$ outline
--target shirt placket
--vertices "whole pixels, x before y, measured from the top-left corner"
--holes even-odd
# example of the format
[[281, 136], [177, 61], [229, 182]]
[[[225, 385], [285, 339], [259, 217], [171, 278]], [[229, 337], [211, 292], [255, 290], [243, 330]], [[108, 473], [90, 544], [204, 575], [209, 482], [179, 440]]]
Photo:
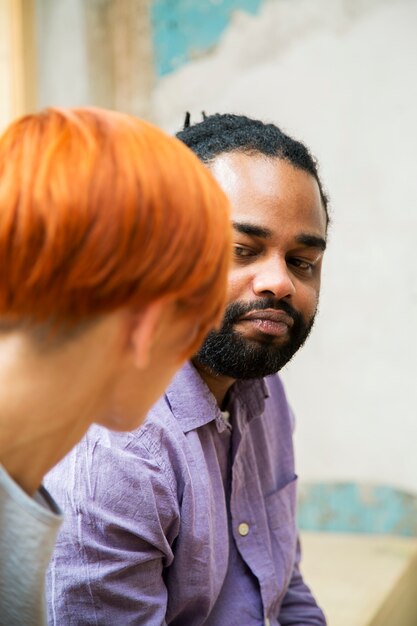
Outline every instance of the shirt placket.
[[[276, 622], [276, 618], [270, 614], [271, 608], [275, 603], [278, 591], [275, 584], [275, 572], [270, 553], [266, 546], [265, 539], [269, 531], [260, 514], [263, 506], [263, 498], [253, 477], [257, 474], [257, 465], [256, 461], [249, 452], [251, 446], [246, 446], [246, 437], [250, 437], [248, 422], [241, 410], [233, 422], [233, 451], [232, 476], [230, 508], [233, 536], [240, 555], [257, 579], [260, 587], [265, 626], [271, 626]], [[259, 507], [255, 504], [259, 501]]]

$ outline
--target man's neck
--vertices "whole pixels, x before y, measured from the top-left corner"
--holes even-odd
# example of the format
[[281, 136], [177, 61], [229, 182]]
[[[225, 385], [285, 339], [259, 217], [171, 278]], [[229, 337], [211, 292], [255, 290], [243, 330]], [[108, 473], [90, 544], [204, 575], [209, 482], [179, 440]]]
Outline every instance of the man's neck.
[[235, 379], [217, 374], [196, 360], [193, 360], [193, 364], [200, 375], [209, 388], [215, 398], [220, 409], [223, 410], [226, 396], [229, 390], [234, 383]]

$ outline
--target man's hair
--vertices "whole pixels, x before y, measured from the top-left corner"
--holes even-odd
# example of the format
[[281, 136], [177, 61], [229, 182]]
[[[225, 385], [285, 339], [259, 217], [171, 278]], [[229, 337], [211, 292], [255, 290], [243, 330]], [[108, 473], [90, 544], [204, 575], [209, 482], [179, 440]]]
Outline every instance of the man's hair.
[[248, 154], [259, 153], [269, 157], [277, 157], [290, 163], [295, 167], [305, 171], [316, 178], [327, 220], [329, 222], [328, 209], [328, 200], [319, 177], [317, 162], [304, 144], [292, 138], [279, 129], [276, 125], [252, 119], [242, 115], [230, 114], [214, 114], [209, 116], [203, 115], [203, 121], [190, 126], [190, 117], [187, 113], [185, 121], [184, 129], [175, 135], [182, 141], [205, 163], [209, 163], [219, 155], [227, 152], [240, 151]]
[[139, 308], [155, 299], [175, 300], [180, 303], [182, 314], [200, 322], [200, 331], [189, 351], [193, 352], [206, 333], [219, 319], [224, 307], [230, 252], [230, 229], [229, 202], [206, 167], [180, 142], [150, 124], [128, 115], [92, 108], [71, 109], [50, 109], [21, 119], [12, 124], [0, 138], [0, 325], [5, 329], [24, 324], [32, 327], [50, 325], [59, 330], [82, 326], [97, 317], [122, 307]]

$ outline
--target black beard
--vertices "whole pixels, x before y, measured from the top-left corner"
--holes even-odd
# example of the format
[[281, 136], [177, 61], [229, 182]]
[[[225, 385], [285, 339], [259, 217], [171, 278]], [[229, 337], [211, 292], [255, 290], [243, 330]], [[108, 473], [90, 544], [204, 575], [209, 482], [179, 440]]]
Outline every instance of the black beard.
[[[266, 298], [261, 300], [247, 304], [235, 302], [227, 307], [221, 329], [217, 331], [212, 331], [208, 336], [196, 356], [198, 362], [211, 370], [214, 374], [226, 376], [237, 380], [261, 378], [271, 375], [279, 371], [292, 357], [305, 342], [313, 326], [315, 314], [306, 321], [301, 314], [285, 301]], [[274, 344], [276, 337], [266, 334], [260, 339], [255, 340], [247, 339], [234, 330], [234, 324], [238, 322], [242, 316], [254, 310], [263, 310], [272, 309], [285, 311], [293, 320], [293, 326], [289, 329], [290, 337], [286, 342], [278, 346]]]

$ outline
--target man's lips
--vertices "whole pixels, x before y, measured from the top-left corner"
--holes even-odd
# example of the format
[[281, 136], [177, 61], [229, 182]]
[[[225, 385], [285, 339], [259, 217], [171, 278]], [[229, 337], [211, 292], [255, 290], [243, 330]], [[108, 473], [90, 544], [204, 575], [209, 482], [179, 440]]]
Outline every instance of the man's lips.
[[289, 329], [293, 326], [294, 321], [291, 316], [290, 316], [282, 310], [267, 309], [265, 310], [256, 310], [252, 311], [240, 318], [239, 322], [249, 323], [254, 328], [266, 334], [279, 337], [287, 334]]

